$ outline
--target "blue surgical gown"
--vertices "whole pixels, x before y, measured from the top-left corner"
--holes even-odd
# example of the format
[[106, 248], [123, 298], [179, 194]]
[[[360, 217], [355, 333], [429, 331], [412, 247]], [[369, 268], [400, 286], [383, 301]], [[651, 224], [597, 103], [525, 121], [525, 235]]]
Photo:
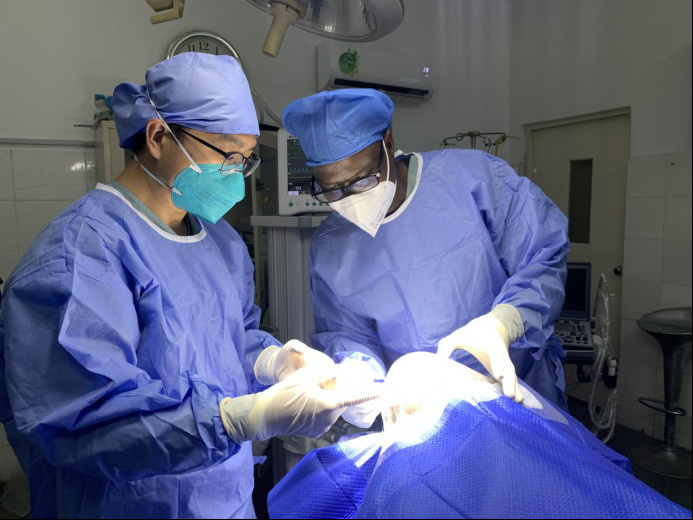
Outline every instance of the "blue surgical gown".
[[[553, 335], [553, 323], [562, 309], [569, 243], [566, 217], [540, 189], [499, 158], [476, 150], [445, 150], [416, 154], [421, 170], [420, 179], [406, 206], [396, 219], [382, 225], [374, 238], [334, 212], [315, 231], [310, 260], [312, 300], [316, 331], [311, 336], [312, 345], [338, 360], [358, 356], [386, 370], [400, 355], [419, 350], [435, 352], [439, 340], [501, 303], [514, 305], [522, 317], [525, 334], [509, 348], [518, 376], [547, 398], [565, 409], [562, 345]], [[467, 352], [455, 352], [456, 359], [483, 373], [484, 368]], [[410, 167], [409, 175], [417, 175]]]
[[224, 518], [252, 516], [253, 462], [250, 443], [238, 445], [229, 439], [220, 420], [219, 403], [224, 397], [245, 395], [256, 382], [252, 378], [253, 363], [262, 348], [278, 341], [258, 329], [260, 311], [254, 304], [253, 266], [241, 237], [223, 219], [214, 225], [204, 224], [195, 236], [181, 237], [164, 232], [139, 213], [111, 187], [99, 187], [70, 206], [39, 235], [5, 285], [0, 339], [4, 340], [0, 368], [0, 417], [30, 481], [33, 518]]

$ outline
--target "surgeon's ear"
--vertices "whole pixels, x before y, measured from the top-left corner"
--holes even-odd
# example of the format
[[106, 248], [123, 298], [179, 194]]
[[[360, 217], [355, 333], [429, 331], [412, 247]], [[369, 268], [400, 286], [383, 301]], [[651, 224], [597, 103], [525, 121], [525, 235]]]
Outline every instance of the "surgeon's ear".
[[157, 160], [161, 159], [165, 143], [164, 139], [168, 132], [168, 131], [159, 118], [152, 118], [147, 124], [145, 132], [146, 136], [145, 146], [150, 155]]
[[391, 155], [394, 155], [395, 151], [395, 144], [391, 128], [389, 128], [383, 137], [383, 141], [384, 141], [387, 152]]

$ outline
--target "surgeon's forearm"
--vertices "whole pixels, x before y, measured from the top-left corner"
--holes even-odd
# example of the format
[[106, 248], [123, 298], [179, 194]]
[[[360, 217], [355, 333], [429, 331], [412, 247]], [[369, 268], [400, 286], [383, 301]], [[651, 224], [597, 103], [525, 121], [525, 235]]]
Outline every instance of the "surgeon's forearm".
[[525, 347], [540, 347], [550, 336], [552, 323], [562, 308], [567, 257], [570, 247], [567, 230], [568, 220], [558, 207], [537, 187], [527, 179], [519, 176], [505, 163], [498, 162], [494, 168], [494, 174], [489, 177], [495, 195], [493, 201], [502, 200], [503, 204], [494, 206], [487, 201], [482, 208], [488, 216], [487, 224], [496, 252], [503, 268], [509, 275], [493, 302], [493, 306], [504, 303], [513, 305], [522, 316], [524, 328], [523, 339], [514, 346]]
[[86, 429], [55, 434], [44, 448], [44, 453], [52, 464], [116, 482], [135, 480], [163, 474], [180, 474], [217, 464], [237, 452], [241, 446], [232, 442], [225, 433], [217, 405], [224, 396], [218, 395], [205, 385], [198, 382], [178, 406], [157, 411], [134, 414]]
[[[539, 347], [551, 336], [553, 323], [560, 312], [563, 303], [566, 262], [565, 257], [569, 249], [568, 245], [555, 251], [555, 256], [547, 260], [538, 260], [515, 273], [507, 281], [494, 304], [510, 304], [518, 311], [522, 319], [523, 327], [523, 335], [518, 339], [525, 339], [516, 346], [527, 347]], [[531, 284], [525, 283], [527, 279], [533, 280]]]

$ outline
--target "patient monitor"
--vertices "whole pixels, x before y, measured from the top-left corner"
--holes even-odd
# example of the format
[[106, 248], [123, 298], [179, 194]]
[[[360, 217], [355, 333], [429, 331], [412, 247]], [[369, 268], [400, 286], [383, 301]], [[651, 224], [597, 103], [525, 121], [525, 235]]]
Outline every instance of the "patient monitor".
[[311, 213], [324, 213], [332, 211], [328, 204], [317, 201], [311, 196], [312, 174], [306, 163], [306, 157], [300, 145], [298, 138], [290, 134], [283, 128], [277, 132], [277, 165], [278, 211], [279, 215], [293, 215]]

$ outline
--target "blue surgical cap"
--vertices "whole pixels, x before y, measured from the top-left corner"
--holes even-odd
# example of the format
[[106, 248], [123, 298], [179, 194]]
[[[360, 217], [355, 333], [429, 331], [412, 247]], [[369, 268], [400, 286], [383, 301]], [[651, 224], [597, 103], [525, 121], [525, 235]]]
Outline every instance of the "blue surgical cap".
[[157, 116], [149, 98], [167, 124], [176, 124], [210, 133], [259, 135], [259, 126], [248, 82], [237, 60], [228, 56], [218, 56], [201, 53], [185, 52], [156, 64], [147, 71], [144, 86], [124, 82], [115, 88], [113, 96], [114, 117], [122, 148], [132, 148], [134, 137], [145, 130], [147, 122]]
[[298, 138], [307, 159], [306, 163], [309, 167], [332, 163], [350, 156], [382, 138], [391, 124], [394, 104], [387, 95], [372, 89], [341, 89], [333, 91], [326, 91], [294, 101], [287, 106], [283, 113], [283, 124], [287, 131]]

